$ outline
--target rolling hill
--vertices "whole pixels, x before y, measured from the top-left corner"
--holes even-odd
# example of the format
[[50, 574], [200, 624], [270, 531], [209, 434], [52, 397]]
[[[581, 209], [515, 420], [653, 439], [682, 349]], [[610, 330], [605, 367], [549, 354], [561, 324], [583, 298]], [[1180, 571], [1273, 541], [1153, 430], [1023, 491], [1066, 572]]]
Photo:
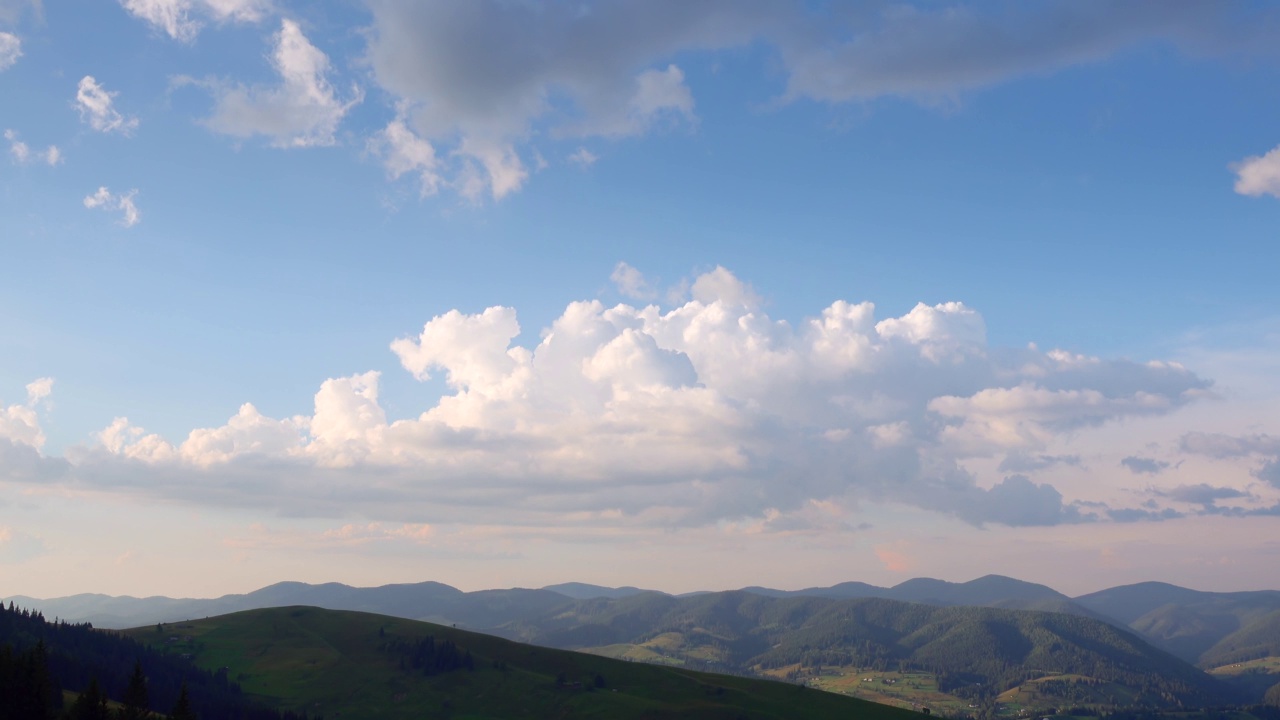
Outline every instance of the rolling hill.
[[1150, 582], [1112, 588], [1076, 598], [1076, 603], [1095, 612], [1108, 616], [1140, 633], [1152, 643], [1187, 661], [1208, 667], [1267, 656], [1280, 656], [1280, 591], [1263, 591], [1220, 593], [1197, 591], [1163, 583]]
[[[667, 640], [654, 641], [674, 608], [693, 608], [722, 601], [724, 593], [700, 592], [677, 596], [631, 587], [613, 588], [582, 583], [565, 583], [538, 589], [506, 589], [466, 592], [435, 581], [361, 588], [336, 583], [318, 584], [283, 582], [248, 593], [209, 599], [138, 598], [82, 595], [46, 600], [16, 597], [17, 604], [40, 609], [49, 616], [106, 627], [119, 628], [261, 608], [296, 605], [368, 612], [435, 622], [517, 638], [539, 637], [544, 642], [562, 647], [628, 646], [616, 651], [631, 658], [659, 662], [667, 660]], [[937, 607], [979, 607], [1067, 614], [1104, 622], [1137, 634], [1156, 647], [1203, 668], [1280, 655], [1280, 591], [1221, 593], [1203, 592], [1161, 583], [1143, 583], [1119, 587], [1072, 598], [1043, 585], [990, 574], [962, 584], [920, 577], [886, 588], [855, 581], [791, 591], [752, 586], [739, 592], [768, 601], [790, 601], [803, 608], [806, 601], [891, 600]], [[701, 667], [742, 670], [740, 653], [729, 663], [726, 652], [714, 643], [698, 643], [698, 652], [687, 659]], [[752, 631], [745, 625], [731, 633], [737, 643], [749, 638]], [[690, 641], [682, 635], [676, 646]]]
[[1092, 618], [1054, 613], [954, 606], [944, 607], [875, 598], [844, 600], [815, 597], [769, 597], [741, 590], [679, 598], [653, 593], [617, 599], [595, 599], [496, 629], [502, 634], [528, 642], [622, 657], [730, 672], [766, 672], [780, 668], [826, 666], [858, 668], [912, 667], [935, 673], [943, 690], [978, 696], [996, 694], [1046, 674], [1071, 674], [1124, 687], [1133, 704], [1157, 707], [1212, 704], [1233, 699], [1231, 690], [1201, 671], [1152, 646], [1135, 635]]
[[[345, 718], [563, 718], [753, 718], [865, 718], [869, 720], [908, 720], [918, 714], [786, 683], [707, 674], [528, 645], [455, 628], [372, 614], [302, 606], [248, 611], [165, 626], [136, 628], [125, 633], [138, 642], [161, 642], [168, 653], [188, 655], [203, 669], [223, 668], [254, 699], [280, 709]], [[167, 640], [176, 632], [179, 642]]]

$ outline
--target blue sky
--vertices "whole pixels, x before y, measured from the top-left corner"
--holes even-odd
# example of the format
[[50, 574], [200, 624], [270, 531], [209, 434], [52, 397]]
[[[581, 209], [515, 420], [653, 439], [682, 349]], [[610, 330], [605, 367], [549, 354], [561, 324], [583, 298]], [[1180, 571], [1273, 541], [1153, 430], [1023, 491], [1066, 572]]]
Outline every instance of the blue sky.
[[29, 596], [81, 591], [217, 595], [285, 579], [371, 583], [433, 579], [471, 588], [579, 580], [676, 590], [1012, 574], [1074, 591], [1152, 578], [1211, 588], [1274, 587], [1280, 498], [1275, 269], [1280, 208], [1280, 15], [1266, 3], [496, 3], [292, 3], [269, 0], [153, 0], [68, 4], [0, 0], [0, 446], [0, 580]]

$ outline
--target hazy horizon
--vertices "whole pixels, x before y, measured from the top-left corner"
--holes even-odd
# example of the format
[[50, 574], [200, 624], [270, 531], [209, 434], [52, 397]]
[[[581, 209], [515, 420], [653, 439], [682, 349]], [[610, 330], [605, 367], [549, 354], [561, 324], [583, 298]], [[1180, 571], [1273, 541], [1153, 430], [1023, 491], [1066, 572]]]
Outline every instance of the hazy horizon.
[[[165, 597], [173, 599], [213, 599], [229, 595], [243, 595], [278, 584], [299, 583], [315, 586], [333, 583], [359, 588], [373, 588], [394, 585], [409, 585], [426, 582], [435, 582], [453, 587], [464, 592], [517, 589], [543, 589], [574, 583], [610, 588], [635, 587], [640, 590], [661, 592], [671, 595], [680, 595], [702, 592], [724, 592], [741, 590], [752, 587], [761, 587], [772, 590], [791, 591], [831, 587], [847, 582], [868, 582], [855, 578], [814, 585], [802, 585], [791, 587], [784, 587], [756, 584], [738, 585], [730, 587], [706, 587], [677, 590], [654, 587], [637, 586], [633, 584], [606, 585], [578, 580], [565, 580], [542, 584], [471, 587], [464, 587], [437, 579], [427, 579], [416, 581], [392, 582], [364, 585], [345, 583], [337, 580], [317, 581], [308, 581], [286, 578], [271, 583], [242, 590], [234, 590], [212, 595], [186, 596], [158, 593], [143, 595], [127, 593], [103, 593], [91, 591], [80, 591], [63, 595], [42, 597], [19, 593], [0, 594], [0, 600], [7, 600], [18, 596], [44, 600], [81, 595], [103, 595], [144, 599], [151, 597]], [[1132, 582], [1115, 585], [1103, 585], [1080, 592], [1070, 592], [1057, 587], [1050, 583], [1038, 583], [1073, 598], [1116, 587], [1153, 582], [1167, 582], [1159, 580], [1137, 580]], [[1192, 590], [1210, 592], [1241, 592], [1275, 590], [1280, 591], [1279, 587], [1267, 587], [1207, 588], [1188, 586], [1180, 586]], [[888, 589], [902, 583], [920, 579], [943, 580], [939, 578], [917, 576], [909, 578], [901, 578], [889, 585], [880, 585], [871, 581], [866, 584]], [[945, 580], [952, 583], [961, 584], [987, 576], [978, 576], [962, 580]]]
[[1280, 8], [1257, 2], [997, 3], [584, 2], [295, 3], [290, 0], [126, 0], [76, 5], [0, 0], [0, 591], [43, 598], [86, 592], [202, 598], [249, 591], [286, 579], [368, 586], [433, 579], [467, 590], [577, 582], [681, 592], [759, 585], [791, 590], [857, 580], [888, 587], [915, 576], [961, 581], [995, 573], [1047, 585], [1071, 596], [1150, 579], [1203, 590], [1280, 589], [1280, 242]]

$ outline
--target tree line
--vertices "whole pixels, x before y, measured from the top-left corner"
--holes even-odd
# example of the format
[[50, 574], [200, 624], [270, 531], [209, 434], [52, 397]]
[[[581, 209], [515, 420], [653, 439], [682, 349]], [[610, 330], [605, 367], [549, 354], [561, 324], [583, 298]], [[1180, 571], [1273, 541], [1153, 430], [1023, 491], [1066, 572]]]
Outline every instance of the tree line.
[[[73, 624], [62, 621], [47, 621], [41, 612], [16, 607], [11, 603], [0, 606], [0, 720], [138, 720], [160, 713], [177, 720], [307, 720], [307, 716], [264, 707], [246, 697], [237, 683], [229, 681], [225, 668], [214, 673], [197, 667], [190, 660], [168, 655], [120, 634], [94, 629], [90, 623]], [[63, 703], [63, 689], [79, 693], [73, 703]], [[111, 701], [120, 705], [111, 710]]]

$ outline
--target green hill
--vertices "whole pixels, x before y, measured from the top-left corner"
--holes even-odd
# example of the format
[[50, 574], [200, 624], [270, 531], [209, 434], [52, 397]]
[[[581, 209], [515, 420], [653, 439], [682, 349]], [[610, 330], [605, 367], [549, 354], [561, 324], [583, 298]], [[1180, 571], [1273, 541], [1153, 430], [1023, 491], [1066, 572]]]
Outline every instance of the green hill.
[[1132, 633], [1087, 617], [996, 608], [944, 607], [874, 598], [843, 600], [814, 597], [768, 597], [740, 591], [681, 598], [652, 594], [616, 599], [596, 599], [503, 629], [531, 642], [653, 662], [729, 672], [772, 672], [789, 668], [794, 675], [806, 674], [806, 668], [914, 668], [934, 674], [940, 691], [976, 698], [995, 695], [1038, 677], [1065, 673], [1093, 683], [1122, 686], [1124, 703], [1152, 707], [1202, 706], [1235, 699], [1231, 690], [1203, 672], [1154, 647]]
[[708, 674], [528, 645], [439, 625], [370, 614], [305, 607], [290, 607], [248, 611], [166, 626], [160, 633], [153, 626], [126, 631], [135, 640], [159, 643], [168, 653], [190, 655], [198, 666], [213, 670], [221, 668], [251, 696], [281, 709], [346, 718], [602, 718], [866, 718], [870, 720], [908, 720], [918, 714], [785, 683]]
[[1127, 625], [1156, 645], [1190, 662], [1209, 667], [1271, 655], [1280, 655], [1280, 591], [1259, 591], [1220, 593], [1197, 591], [1161, 583], [1150, 582], [1113, 588], [1075, 598], [1076, 603]]

